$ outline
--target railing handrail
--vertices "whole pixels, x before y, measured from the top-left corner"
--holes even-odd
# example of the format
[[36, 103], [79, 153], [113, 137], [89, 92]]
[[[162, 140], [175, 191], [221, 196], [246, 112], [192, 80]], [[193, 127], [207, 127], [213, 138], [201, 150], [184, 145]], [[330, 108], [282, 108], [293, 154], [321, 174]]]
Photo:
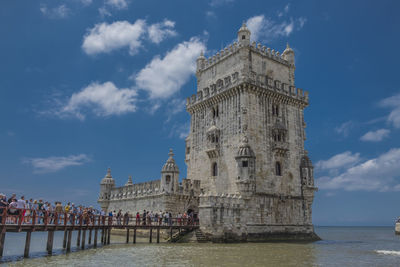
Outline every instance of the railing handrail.
[[[182, 217], [147, 216], [145, 217], [141, 216], [138, 218], [134, 215], [129, 215], [128, 218], [124, 215], [119, 216], [112, 216], [97, 214], [76, 214], [73, 212], [66, 212], [64, 211], [60, 213], [55, 211], [37, 210], [4, 207], [0, 207], [0, 211], [2, 209], [0, 224], [5, 225], [11, 224], [18, 226], [19, 232], [23, 225], [31, 225], [29, 226], [43, 225], [46, 231], [49, 225], [53, 226], [75, 226], [77, 223], [80, 226], [105, 226], [106, 224], [111, 227], [116, 226], [120, 227], [133, 225], [136, 226], [183, 226], [198, 225], [199, 220], [190, 216]], [[16, 214], [9, 214], [9, 210], [20, 211]], [[23, 213], [27, 210], [32, 211], [28, 216]], [[133, 222], [132, 225], [128, 223]]]

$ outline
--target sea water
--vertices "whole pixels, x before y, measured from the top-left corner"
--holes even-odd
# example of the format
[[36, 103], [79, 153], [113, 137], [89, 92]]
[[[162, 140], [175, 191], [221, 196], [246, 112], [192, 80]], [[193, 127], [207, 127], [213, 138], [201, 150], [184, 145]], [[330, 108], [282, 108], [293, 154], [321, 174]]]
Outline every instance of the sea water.
[[24, 249], [25, 233], [6, 233], [4, 256], [2, 260], [2, 265], [15, 266], [112, 266], [118, 267], [127, 266], [342, 266], [400, 266], [400, 236], [395, 236], [393, 227], [315, 227], [316, 232], [323, 240], [312, 243], [287, 243], [283, 242], [271, 243], [247, 243], [231, 244], [189, 243], [182, 244], [156, 243], [149, 244], [147, 239], [139, 239], [137, 244], [124, 244], [125, 237], [112, 236], [110, 245], [82, 250], [76, 248], [76, 232], [72, 239], [74, 247], [71, 253], [65, 254], [62, 248], [63, 232], [57, 232], [54, 241], [54, 256], [46, 256], [45, 250], [47, 235], [39, 232], [32, 234], [30, 259], [26, 259], [22, 257]]

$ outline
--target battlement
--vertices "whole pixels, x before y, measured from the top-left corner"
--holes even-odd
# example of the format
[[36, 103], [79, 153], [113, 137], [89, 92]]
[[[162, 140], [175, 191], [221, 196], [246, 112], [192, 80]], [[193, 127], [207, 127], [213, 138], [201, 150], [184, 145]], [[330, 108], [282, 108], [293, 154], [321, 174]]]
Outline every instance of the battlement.
[[[161, 180], [153, 180], [151, 181], [117, 187], [112, 188], [109, 200], [116, 200], [136, 198], [147, 197], [163, 194], [165, 193], [161, 187]], [[198, 195], [200, 191], [200, 181], [198, 180], [183, 179], [179, 186], [177, 194], [188, 195], [193, 194]]]
[[252, 51], [257, 53], [263, 56], [275, 61], [287, 66], [290, 66], [290, 63], [286, 60], [285, 60], [280, 52], [265, 46], [260, 43], [253, 42], [253, 43], [249, 45], [245, 45], [241, 43], [235, 42], [227, 46], [212, 56], [208, 58], [203, 57], [201, 58], [197, 67], [197, 71], [203, 71], [213, 66], [228, 57], [238, 52], [241, 48], [248, 47]]
[[198, 90], [197, 94], [193, 94], [192, 96], [187, 98], [186, 107], [191, 109], [191, 107], [207, 100], [223, 92], [235, 87], [240, 84], [244, 82], [248, 82], [254, 84], [263, 89], [283, 95], [304, 102], [307, 106], [309, 98], [309, 92], [282, 82], [278, 80], [274, 80], [266, 75], [258, 75], [252, 72], [249, 78], [245, 80], [239, 77], [239, 72], [235, 72], [230, 75], [218, 80], [206, 87], [200, 90]]
[[152, 180], [154, 181], [149, 181], [147, 182], [129, 185], [122, 186], [120, 187], [116, 187], [111, 190], [110, 196], [110, 200], [116, 200], [132, 198], [144, 197], [148, 196], [157, 195], [161, 193], [162, 193], [160, 189], [160, 180]]

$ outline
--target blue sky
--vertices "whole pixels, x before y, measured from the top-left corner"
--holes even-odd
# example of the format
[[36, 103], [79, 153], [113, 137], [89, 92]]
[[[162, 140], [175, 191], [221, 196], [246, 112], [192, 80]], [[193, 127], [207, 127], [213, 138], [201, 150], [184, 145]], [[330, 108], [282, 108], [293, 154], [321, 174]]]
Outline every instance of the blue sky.
[[391, 225], [395, 217], [400, 216], [400, 95], [398, 65], [400, 58], [400, 17], [396, 14], [400, 7], [398, 1], [273, 1], [214, 0], [207, 1], [67, 0], [7, 1], [0, 4], [0, 145], [1, 191], [9, 194], [13, 192], [30, 197], [93, 204], [97, 199], [100, 181], [109, 166], [118, 185], [124, 184], [130, 175], [138, 182], [159, 178], [161, 168], [168, 156], [168, 149], [173, 147], [182, 177], [187, 176], [184, 161], [184, 138], [188, 130], [189, 117], [184, 108], [185, 98], [195, 92], [194, 61], [202, 49], [209, 56], [233, 41], [242, 22], [247, 21], [255, 40], [282, 53], [288, 41], [296, 54], [296, 86], [310, 91], [310, 105], [305, 112], [307, 137], [306, 146], [315, 166], [315, 178], [319, 189], [314, 201], [313, 218], [316, 225]]

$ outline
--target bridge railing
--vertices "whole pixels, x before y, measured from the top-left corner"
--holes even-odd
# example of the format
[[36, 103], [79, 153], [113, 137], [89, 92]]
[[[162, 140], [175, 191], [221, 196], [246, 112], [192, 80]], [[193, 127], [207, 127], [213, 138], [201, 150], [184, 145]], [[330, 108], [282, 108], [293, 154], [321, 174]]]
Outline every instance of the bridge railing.
[[146, 216], [145, 218], [133, 216], [109, 216], [93, 214], [79, 214], [63, 212], [51, 212], [43, 210], [38, 211], [34, 210], [21, 209], [5, 207], [0, 207], [0, 225], [17, 225], [20, 227], [27, 225], [35, 226], [35, 225], [54, 226], [111, 226], [115, 227], [138, 226], [189, 226], [198, 225], [199, 223], [198, 219], [189, 216], [187, 217], [162, 217], [152, 216], [154, 217]]

